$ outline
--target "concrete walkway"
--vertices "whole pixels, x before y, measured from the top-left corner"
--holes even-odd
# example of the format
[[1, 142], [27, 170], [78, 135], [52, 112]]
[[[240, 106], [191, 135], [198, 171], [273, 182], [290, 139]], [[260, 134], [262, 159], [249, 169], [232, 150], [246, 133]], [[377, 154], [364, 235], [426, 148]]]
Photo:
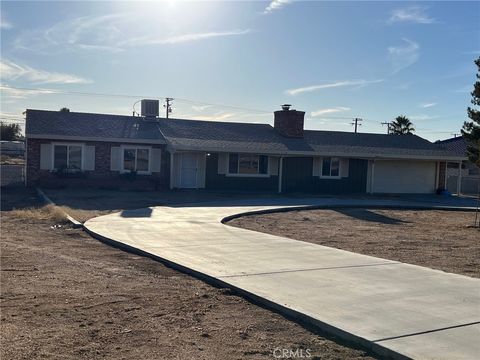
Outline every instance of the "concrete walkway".
[[[296, 206], [396, 206], [433, 207], [443, 205], [439, 203], [366, 199], [276, 199], [270, 201], [265, 199], [237, 201], [233, 203], [206, 203], [132, 210], [91, 219], [85, 223], [86, 230], [98, 237], [124, 247], [138, 250], [196, 275], [237, 289], [245, 295], [271, 307], [320, 327], [325, 331], [368, 347], [380, 354], [399, 358], [432, 359], [478, 359], [480, 355], [480, 280], [413, 265], [406, 264], [228, 226], [221, 223], [223, 218], [239, 213]], [[468, 207], [474, 203], [461, 203]]]

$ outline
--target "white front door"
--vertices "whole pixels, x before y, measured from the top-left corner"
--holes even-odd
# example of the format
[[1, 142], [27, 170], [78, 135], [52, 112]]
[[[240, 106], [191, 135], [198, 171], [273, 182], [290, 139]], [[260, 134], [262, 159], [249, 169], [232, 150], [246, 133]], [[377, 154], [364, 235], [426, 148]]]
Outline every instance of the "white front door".
[[193, 153], [183, 153], [181, 156], [181, 179], [180, 183], [182, 188], [197, 188], [197, 154]]

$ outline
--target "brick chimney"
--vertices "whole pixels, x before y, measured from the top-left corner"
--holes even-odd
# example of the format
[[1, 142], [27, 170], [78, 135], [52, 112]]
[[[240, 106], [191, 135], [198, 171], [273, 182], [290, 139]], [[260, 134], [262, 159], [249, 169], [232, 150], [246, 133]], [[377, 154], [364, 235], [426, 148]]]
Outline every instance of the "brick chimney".
[[305, 112], [294, 110], [290, 110], [291, 105], [287, 104], [282, 105], [282, 110], [276, 111], [274, 113], [274, 127], [282, 136], [294, 138], [303, 138], [304, 124], [304, 118]]

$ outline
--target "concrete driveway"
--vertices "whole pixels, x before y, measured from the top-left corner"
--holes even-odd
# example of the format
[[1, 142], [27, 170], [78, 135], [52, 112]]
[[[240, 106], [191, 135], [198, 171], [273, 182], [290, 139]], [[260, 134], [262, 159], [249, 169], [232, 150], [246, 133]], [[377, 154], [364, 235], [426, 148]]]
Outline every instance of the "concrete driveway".
[[296, 206], [438, 206], [443, 204], [420, 201], [360, 199], [265, 199], [158, 207], [121, 212], [92, 219], [85, 223], [85, 229], [95, 236], [129, 249], [135, 249], [200, 277], [235, 288], [248, 297], [302, 320], [307, 321], [337, 336], [362, 344], [383, 355], [401, 358], [432, 359], [478, 359], [480, 352], [480, 280], [413, 265], [353, 253], [336, 249], [228, 226], [221, 223], [222, 219], [239, 213]]

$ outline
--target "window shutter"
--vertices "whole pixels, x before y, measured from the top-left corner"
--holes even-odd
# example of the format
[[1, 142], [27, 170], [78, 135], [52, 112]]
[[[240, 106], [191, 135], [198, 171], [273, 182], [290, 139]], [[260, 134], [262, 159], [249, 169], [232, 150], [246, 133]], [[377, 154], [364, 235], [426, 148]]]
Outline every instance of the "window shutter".
[[340, 161], [340, 175], [342, 178], [347, 177], [349, 177], [349, 159], [347, 158], [341, 158]]
[[225, 174], [227, 173], [228, 161], [228, 153], [219, 153], [218, 158], [218, 174]]
[[181, 161], [182, 161], [180, 153], [174, 153], [173, 156], [173, 186], [174, 188], [178, 188], [180, 187], [181, 167]]
[[43, 170], [53, 170], [53, 145], [51, 144], [41, 144], [40, 147], [40, 169]]
[[95, 146], [85, 146], [84, 163], [84, 170], [90, 171], [94, 171], [95, 169]]
[[273, 175], [276, 176], [278, 175], [279, 157], [270, 156], [269, 159], [269, 175]]
[[321, 175], [322, 159], [321, 157], [314, 157], [313, 160], [313, 167], [312, 176], [319, 176]]
[[150, 158], [151, 162], [150, 166], [151, 172], [161, 172], [161, 149], [155, 148], [154, 148], [150, 151], [152, 151], [151, 157]]
[[121, 167], [120, 165], [121, 159], [121, 148], [119, 147], [111, 147], [110, 166], [110, 170], [113, 171], [120, 171]]

